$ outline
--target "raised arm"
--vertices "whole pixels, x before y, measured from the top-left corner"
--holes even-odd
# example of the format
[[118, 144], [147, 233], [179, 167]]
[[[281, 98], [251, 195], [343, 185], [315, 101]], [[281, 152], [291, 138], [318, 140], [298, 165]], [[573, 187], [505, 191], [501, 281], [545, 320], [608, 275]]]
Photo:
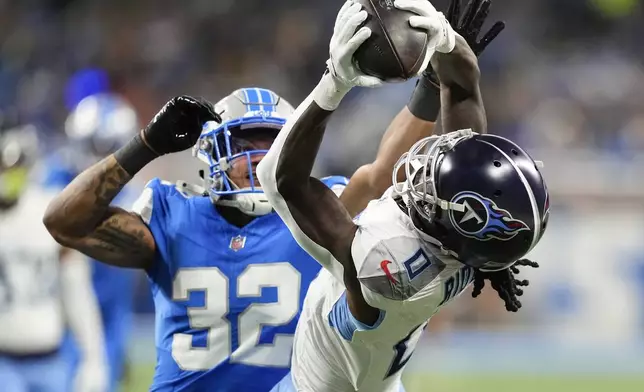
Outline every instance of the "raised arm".
[[487, 120], [479, 86], [480, 72], [476, 56], [462, 36], [457, 35], [455, 47], [452, 51], [444, 53], [437, 53], [432, 59], [432, 65], [436, 71], [441, 82], [442, 124], [445, 133], [469, 128], [478, 133], [487, 133]]
[[336, 277], [344, 282], [347, 289], [349, 306], [359, 321], [370, 322], [378, 318], [378, 313], [369, 307], [362, 298], [351, 254], [351, 246], [356, 229], [351, 216], [335, 194], [318, 180], [310, 175], [329, 117], [352, 86], [375, 86], [380, 84], [380, 80], [359, 74], [352, 63], [353, 52], [372, 34], [365, 26], [356, 32], [357, 27], [366, 19], [367, 15], [360, 5], [348, 1], [339, 12], [330, 46], [331, 59], [329, 63], [330, 72], [326, 72], [311, 94], [303, 101], [283, 127], [268, 153], [258, 166], [257, 173], [263, 190], [274, 208], [286, 224], [296, 240], [302, 247]]
[[54, 238], [62, 245], [75, 249], [91, 257], [116, 266], [136, 268], [145, 268], [149, 266], [153, 258], [155, 246], [151, 233], [139, 217], [120, 208], [111, 206], [111, 202], [131, 178], [114, 157], [111, 155], [86, 170], [77, 177], [51, 202], [43, 219], [45, 225]]
[[[441, 108], [441, 88], [439, 79], [432, 67], [428, 67], [420, 76], [409, 102], [393, 120], [382, 137], [375, 160], [371, 163], [361, 166], [353, 175], [348, 185], [340, 197], [351, 216], [355, 216], [366, 207], [369, 201], [378, 198], [392, 185], [391, 172], [396, 161], [420, 139], [430, 136], [435, 132], [436, 120]], [[465, 39], [478, 57], [506, 26], [503, 22], [496, 22], [488, 32], [479, 40], [480, 31], [489, 13], [491, 0], [470, 0], [461, 17], [460, 0], [451, 0], [447, 14], [447, 18], [453, 29]], [[402, 171], [399, 175], [399, 181], [404, 180]]]
[[208, 104], [189, 97], [177, 97], [169, 101], [144, 130], [121, 149], [89, 168], [77, 177], [50, 203], [43, 219], [44, 224], [52, 235], [60, 244], [77, 250], [91, 257], [111, 265], [132, 268], [147, 268], [151, 266], [155, 253], [155, 241], [149, 229], [138, 215], [110, 205], [112, 201], [133, 176], [149, 162], [161, 155], [186, 149], [192, 147], [199, 136], [203, 123], [218, 118]]
[[346, 93], [358, 83], [379, 85], [379, 80], [357, 74], [351, 62], [353, 53], [372, 34], [368, 28], [362, 28], [356, 34], [356, 28], [368, 17], [359, 4], [348, 1], [339, 12], [330, 46], [331, 59], [328, 65], [331, 72], [327, 71], [310, 95], [301, 103], [282, 129], [271, 148], [258, 167], [258, 176], [263, 189], [272, 205], [285, 222], [301, 246], [336, 277], [342, 279], [345, 270], [352, 267], [350, 248], [356, 228], [350, 215], [334, 193], [311, 175], [312, 168], [330, 116]]

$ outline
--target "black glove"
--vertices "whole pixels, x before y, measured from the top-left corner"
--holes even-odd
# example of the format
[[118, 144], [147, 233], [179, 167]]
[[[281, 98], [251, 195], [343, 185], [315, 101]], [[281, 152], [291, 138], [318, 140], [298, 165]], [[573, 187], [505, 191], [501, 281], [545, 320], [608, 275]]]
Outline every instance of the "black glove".
[[462, 36], [470, 46], [474, 53], [479, 56], [485, 49], [505, 28], [505, 23], [501, 21], [497, 21], [487, 33], [483, 37], [480, 41], [476, 41], [479, 35], [482, 27], [488, 15], [491, 4], [491, 0], [471, 0], [466, 7], [465, 14], [459, 25], [460, 13], [460, 0], [452, 0], [449, 7], [447, 15], [447, 19], [456, 32]]
[[[491, 0], [470, 0], [465, 9], [463, 17], [461, 17], [461, 0], [451, 0], [447, 13], [446, 18], [454, 30], [456, 32], [463, 37], [477, 57], [482, 53], [485, 49], [505, 28], [505, 23], [498, 20], [478, 42], [477, 39], [488, 16], [491, 4]], [[438, 79], [430, 63], [427, 68], [423, 73], [422, 77], [426, 77], [436, 86], [440, 86]]]
[[[461, 0], [451, 0], [446, 17], [453, 29], [464, 38], [478, 57], [505, 27], [505, 23], [500, 21], [496, 22], [480, 41], [476, 41], [489, 12], [491, 0], [470, 0], [465, 10], [465, 15], [461, 19]], [[416, 87], [407, 106], [414, 116], [427, 121], [435, 122], [440, 111], [440, 82], [430, 63], [417, 82]]]
[[130, 176], [134, 176], [137, 172], [154, 159], [165, 154], [182, 151], [193, 147], [201, 134], [204, 123], [211, 121], [221, 122], [221, 118], [214, 110], [213, 106], [207, 101], [186, 96], [180, 96], [170, 99], [141, 133], [137, 135], [126, 145], [114, 153], [114, 157], [119, 164]]
[[212, 104], [205, 100], [186, 96], [177, 96], [168, 101], [143, 131], [143, 138], [148, 147], [159, 156], [170, 153], [182, 151], [193, 147], [201, 134], [203, 124], [209, 121], [221, 122], [221, 117], [215, 112]]
[[504, 301], [506, 309], [511, 312], [516, 312], [523, 306], [518, 297], [524, 294], [521, 288], [529, 285], [529, 280], [519, 280], [514, 277], [520, 272], [518, 267], [523, 266], [528, 266], [534, 268], [539, 268], [538, 263], [525, 259], [523, 259], [516, 262], [511, 268], [494, 272], [485, 272], [478, 270], [475, 271], [474, 287], [471, 295], [475, 298], [480, 295], [485, 285], [485, 280], [489, 281], [492, 287], [498, 294], [500, 298]]

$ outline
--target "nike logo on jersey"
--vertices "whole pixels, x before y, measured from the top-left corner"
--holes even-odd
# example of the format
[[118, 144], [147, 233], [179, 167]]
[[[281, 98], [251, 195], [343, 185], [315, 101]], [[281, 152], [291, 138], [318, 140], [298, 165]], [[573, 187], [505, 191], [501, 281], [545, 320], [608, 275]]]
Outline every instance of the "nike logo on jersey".
[[380, 264], [381, 269], [383, 270], [387, 278], [391, 283], [396, 284], [397, 284], [397, 282], [395, 278], [391, 273], [389, 270], [388, 265], [392, 263], [391, 261], [387, 260], [382, 260]]

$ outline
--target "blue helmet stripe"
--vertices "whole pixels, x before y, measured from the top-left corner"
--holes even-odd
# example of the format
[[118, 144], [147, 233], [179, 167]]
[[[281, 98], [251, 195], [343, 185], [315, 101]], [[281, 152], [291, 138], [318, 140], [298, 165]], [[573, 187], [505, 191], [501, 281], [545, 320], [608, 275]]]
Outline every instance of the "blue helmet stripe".
[[249, 100], [249, 96], [247, 90], [247, 89], [243, 88], [245, 89], [241, 89], [244, 95], [244, 102], [246, 106], [246, 112], [248, 112], [250, 111], [250, 107], [248, 104]]
[[259, 111], [261, 110], [261, 106], [256, 103], [260, 103], [260, 100], [259, 95], [257, 89], [252, 88], [248, 88], [243, 90], [248, 100], [247, 110], [252, 112], [253, 111]]
[[274, 111], [273, 108], [276, 103], [273, 96], [270, 91], [269, 91], [265, 89], [258, 89], [261, 99], [262, 103], [270, 105], [270, 106], [265, 105], [264, 108], [265, 111], [270, 112]]
[[264, 112], [266, 111], [266, 106], [262, 104], [268, 103], [265, 101], [265, 97], [262, 93], [260, 88], [254, 88], [254, 89], [257, 94], [258, 98], [257, 102], [260, 103], [260, 110]]

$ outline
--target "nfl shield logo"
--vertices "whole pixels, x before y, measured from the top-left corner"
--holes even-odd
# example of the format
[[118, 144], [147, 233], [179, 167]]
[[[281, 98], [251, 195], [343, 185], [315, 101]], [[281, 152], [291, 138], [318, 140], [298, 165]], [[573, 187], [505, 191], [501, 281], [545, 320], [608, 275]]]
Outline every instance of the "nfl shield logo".
[[246, 239], [246, 237], [239, 235], [232, 238], [229, 247], [234, 251], [238, 251], [243, 248], [244, 248]]

